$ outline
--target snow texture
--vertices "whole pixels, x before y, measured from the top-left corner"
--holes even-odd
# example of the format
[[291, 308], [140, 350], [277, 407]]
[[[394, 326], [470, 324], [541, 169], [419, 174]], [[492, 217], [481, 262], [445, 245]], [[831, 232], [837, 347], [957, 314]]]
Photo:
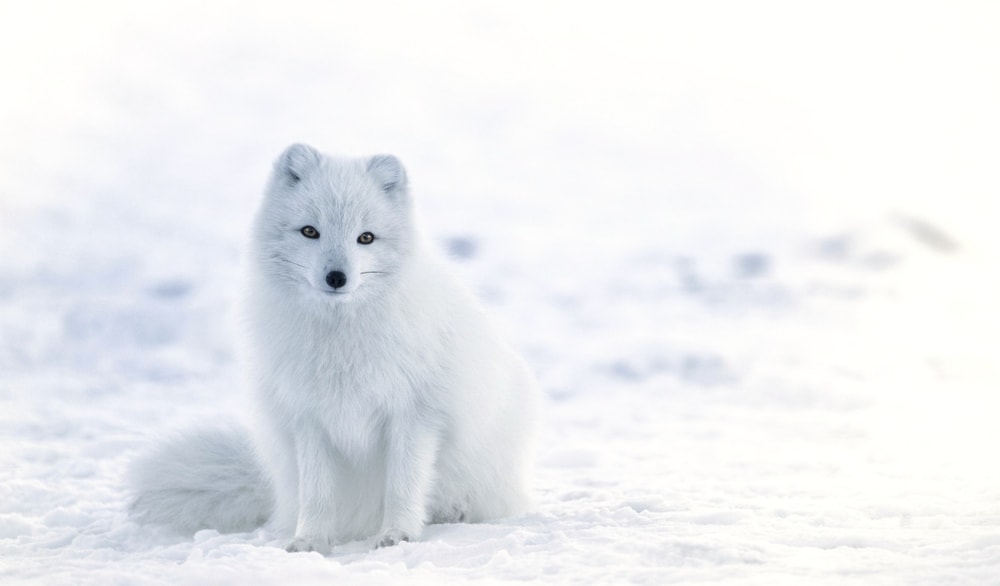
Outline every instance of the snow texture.
[[[2, 3], [0, 9], [0, 353], [0, 582], [59, 584], [351, 583], [441, 582], [816, 584], [1000, 584], [1000, 393], [997, 238], [1000, 144], [1000, 17], [996, 3], [434, 3]], [[393, 152], [407, 165], [422, 224], [536, 371], [546, 395], [531, 514], [488, 523], [429, 526], [421, 540], [372, 552], [368, 542], [344, 543], [330, 556], [285, 552], [269, 532], [170, 534], [127, 518], [126, 465], [146, 447], [191, 425], [244, 421], [248, 396], [238, 353], [243, 329], [237, 316], [250, 220], [274, 156], [293, 141], [349, 156]]]

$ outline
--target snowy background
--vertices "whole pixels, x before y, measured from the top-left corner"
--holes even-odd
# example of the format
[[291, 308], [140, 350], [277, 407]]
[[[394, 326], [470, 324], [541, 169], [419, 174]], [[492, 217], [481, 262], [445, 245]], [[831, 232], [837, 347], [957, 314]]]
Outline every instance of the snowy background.
[[[895, 584], [1000, 584], [1000, 365], [997, 360], [1000, 247], [1000, 9], [995, 2], [851, 3], [326, 2], [2, 3], [0, 16], [0, 583], [384, 583], [396, 579], [558, 583]], [[273, 158], [292, 141], [340, 154], [396, 153], [408, 167], [423, 225], [537, 372], [547, 400], [538, 453], [534, 513], [489, 524], [433, 526], [421, 541], [369, 553], [365, 543], [344, 544], [330, 557], [286, 553], [269, 533], [175, 536], [128, 520], [123, 475], [129, 460], [157, 437], [199, 421], [239, 418], [247, 408], [236, 315], [249, 224]]]

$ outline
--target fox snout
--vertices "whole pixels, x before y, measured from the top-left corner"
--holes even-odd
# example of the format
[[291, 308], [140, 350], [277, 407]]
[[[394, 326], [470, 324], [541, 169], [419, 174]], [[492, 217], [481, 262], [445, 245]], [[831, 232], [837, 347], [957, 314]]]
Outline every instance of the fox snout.
[[326, 284], [334, 289], [339, 289], [346, 285], [347, 281], [347, 277], [343, 271], [335, 270], [328, 273], [325, 278]]

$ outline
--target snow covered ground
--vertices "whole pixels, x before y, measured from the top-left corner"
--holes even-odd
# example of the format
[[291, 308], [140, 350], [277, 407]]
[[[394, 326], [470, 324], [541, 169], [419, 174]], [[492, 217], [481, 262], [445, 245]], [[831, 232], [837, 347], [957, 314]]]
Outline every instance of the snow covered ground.
[[[391, 580], [570, 583], [881, 584], [1000, 584], [1000, 367], [997, 363], [1000, 160], [1000, 13], [995, 3], [685, 3], [432, 3], [13, 3], [0, 8], [0, 583], [387, 583]], [[349, 156], [392, 151], [408, 165], [423, 224], [537, 371], [546, 396], [532, 514], [488, 524], [431, 526], [420, 541], [371, 552], [365, 543], [344, 544], [330, 556], [286, 553], [269, 533], [173, 535], [128, 520], [123, 473], [131, 458], [157, 437], [198, 421], [237, 419], [247, 410], [236, 315], [249, 222], [273, 157], [297, 140]]]

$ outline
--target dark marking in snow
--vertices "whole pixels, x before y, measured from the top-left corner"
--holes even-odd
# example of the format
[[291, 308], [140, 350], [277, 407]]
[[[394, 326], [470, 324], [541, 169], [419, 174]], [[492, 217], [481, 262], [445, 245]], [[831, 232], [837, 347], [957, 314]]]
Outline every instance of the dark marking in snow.
[[155, 298], [174, 300], [188, 296], [191, 292], [193, 288], [190, 282], [179, 280], [173, 280], [169, 281], [163, 281], [155, 284], [148, 289], [148, 293]]
[[896, 216], [896, 223], [905, 230], [918, 241], [932, 249], [944, 253], [953, 253], [958, 251], [959, 246], [956, 240], [938, 227], [926, 221], [917, 218], [905, 216]]
[[734, 257], [733, 263], [737, 278], [753, 278], [763, 276], [770, 270], [771, 260], [766, 254], [760, 253], [744, 253]]
[[465, 236], [451, 237], [445, 241], [445, 246], [449, 255], [457, 259], [468, 260], [474, 258], [478, 251], [478, 243], [474, 238]]

